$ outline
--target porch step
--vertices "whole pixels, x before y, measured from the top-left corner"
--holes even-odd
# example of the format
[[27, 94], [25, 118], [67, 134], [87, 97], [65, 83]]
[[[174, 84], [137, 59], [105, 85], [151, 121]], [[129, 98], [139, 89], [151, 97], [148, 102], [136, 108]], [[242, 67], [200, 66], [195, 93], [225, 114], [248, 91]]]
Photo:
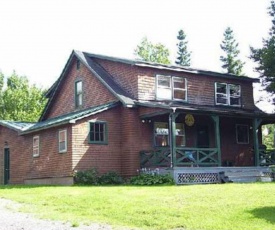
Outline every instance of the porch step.
[[268, 168], [260, 167], [256, 167], [254, 168], [247, 168], [239, 169], [241, 168], [233, 169], [235, 168], [229, 169], [227, 170], [225, 174], [227, 175], [230, 180], [236, 183], [248, 183], [260, 181], [266, 182], [271, 181], [271, 173]]

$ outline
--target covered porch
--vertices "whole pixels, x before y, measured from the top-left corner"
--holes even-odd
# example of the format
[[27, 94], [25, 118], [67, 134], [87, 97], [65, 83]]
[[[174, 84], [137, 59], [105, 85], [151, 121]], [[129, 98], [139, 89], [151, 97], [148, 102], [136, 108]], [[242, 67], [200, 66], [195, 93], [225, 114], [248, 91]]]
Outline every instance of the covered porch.
[[140, 151], [140, 167], [149, 169], [161, 168], [172, 169], [196, 167], [264, 167], [275, 164], [275, 151], [270, 149], [265, 149], [262, 144], [262, 134], [261, 125], [275, 122], [274, 115], [256, 114], [248, 111], [244, 112], [230, 111], [221, 112], [205, 110], [194, 110], [178, 108], [173, 110], [143, 115], [141, 116], [142, 124], [152, 131], [153, 140], [150, 140], [152, 148], [150, 148]]

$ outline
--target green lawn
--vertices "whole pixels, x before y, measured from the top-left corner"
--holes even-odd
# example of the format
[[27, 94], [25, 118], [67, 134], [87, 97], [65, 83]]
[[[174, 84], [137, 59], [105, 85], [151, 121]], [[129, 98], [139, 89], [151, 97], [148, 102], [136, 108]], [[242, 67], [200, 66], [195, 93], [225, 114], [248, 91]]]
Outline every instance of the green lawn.
[[39, 217], [65, 221], [69, 221], [74, 225], [81, 223], [87, 224], [93, 222], [98, 222], [107, 223], [117, 227], [122, 226], [144, 229], [224, 229], [228, 230], [232, 229], [249, 230], [275, 229], [275, 183], [257, 183], [253, 184], [227, 184], [205, 185], [177, 186], [135, 187], [130, 186], [104, 187], [99, 186], [91, 187], [82, 187], [74, 186], [70, 187], [54, 186], [0, 186], [0, 197], [9, 199], [23, 203], [23, 211], [28, 212], [36, 213]]

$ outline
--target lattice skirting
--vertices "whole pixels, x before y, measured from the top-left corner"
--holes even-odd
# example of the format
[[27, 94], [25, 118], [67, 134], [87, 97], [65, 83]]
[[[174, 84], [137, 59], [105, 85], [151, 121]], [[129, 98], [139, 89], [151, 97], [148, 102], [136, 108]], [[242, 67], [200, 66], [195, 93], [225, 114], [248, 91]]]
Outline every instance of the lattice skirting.
[[177, 172], [179, 173], [175, 173], [175, 179], [177, 184], [189, 184], [206, 183], [219, 183], [220, 181], [219, 174], [217, 173], [183, 173]]

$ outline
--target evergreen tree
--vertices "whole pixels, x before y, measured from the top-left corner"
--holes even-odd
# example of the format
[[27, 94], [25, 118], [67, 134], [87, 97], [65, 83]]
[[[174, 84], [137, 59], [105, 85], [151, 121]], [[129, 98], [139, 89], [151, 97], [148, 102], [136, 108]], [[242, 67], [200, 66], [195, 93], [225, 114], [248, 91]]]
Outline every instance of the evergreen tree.
[[164, 45], [160, 43], [154, 44], [151, 42], [145, 37], [144, 37], [141, 42], [134, 51], [135, 56], [139, 59], [143, 60], [144, 61], [153, 62], [163, 64], [170, 64], [169, 56], [170, 54], [169, 50]]
[[240, 62], [242, 61], [238, 59], [238, 56], [240, 52], [238, 49], [238, 44], [234, 38], [233, 30], [229, 27], [225, 29], [224, 36], [224, 41], [223, 39], [221, 46], [220, 44], [221, 49], [225, 52], [225, 55], [224, 56], [220, 56], [220, 60], [222, 61], [222, 68], [226, 70], [227, 72], [228, 73], [238, 75], [242, 75], [242, 70], [244, 63], [245, 62]]
[[[258, 64], [258, 65], [255, 69], [259, 74], [262, 81], [262, 84], [266, 91], [273, 94], [275, 93], [275, 2], [271, 0], [271, 6], [267, 9], [269, 9], [268, 13], [272, 18], [272, 26], [270, 30], [269, 31], [269, 36], [267, 39], [263, 39], [263, 47], [258, 49], [251, 47], [250, 48], [251, 53], [250, 58]], [[275, 102], [273, 99], [273, 104], [275, 104]]]
[[180, 30], [178, 33], [177, 40], [178, 38], [179, 42], [177, 45], [178, 49], [177, 53], [177, 57], [175, 63], [179, 65], [186, 66], [190, 66], [190, 60], [191, 52], [188, 51], [187, 46], [188, 42], [186, 40], [186, 36], [183, 30]]

